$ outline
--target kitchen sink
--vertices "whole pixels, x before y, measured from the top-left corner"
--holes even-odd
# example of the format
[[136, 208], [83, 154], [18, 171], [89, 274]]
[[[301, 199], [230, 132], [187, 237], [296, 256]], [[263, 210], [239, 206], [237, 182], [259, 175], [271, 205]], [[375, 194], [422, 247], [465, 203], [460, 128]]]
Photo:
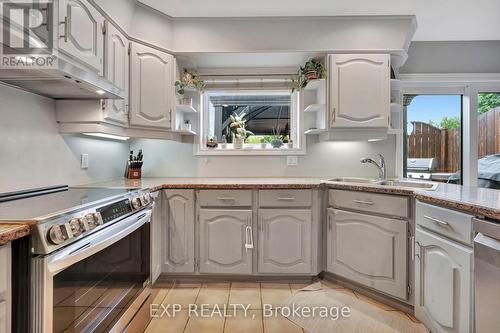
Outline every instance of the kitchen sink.
[[434, 190], [438, 187], [438, 183], [424, 182], [417, 181], [395, 180], [384, 180], [376, 182], [376, 184], [384, 186], [391, 186], [398, 187], [413, 188], [417, 189]]
[[355, 183], [375, 183], [378, 181], [375, 179], [366, 178], [346, 177], [340, 177], [336, 178], [329, 179], [326, 181], [336, 182]]

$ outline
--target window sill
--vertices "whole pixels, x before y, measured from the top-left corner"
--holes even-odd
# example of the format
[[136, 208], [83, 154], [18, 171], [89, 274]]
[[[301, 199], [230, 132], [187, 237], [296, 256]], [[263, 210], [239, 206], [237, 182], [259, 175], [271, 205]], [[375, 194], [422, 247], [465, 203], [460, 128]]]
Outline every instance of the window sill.
[[299, 155], [305, 155], [306, 153], [305, 149], [283, 147], [279, 148], [260, 148], [260, 146], [244, 145], [242, 149], [237, 149], [233, 148], [231, 144], [227, 144], [226, 148], [221, 148], [220, 145], [216, 148], [205, 148], [207, 147], [200, 148], [200, 145], [197, 145], [195, 155], [205, 156], [209, 155], [230, 156], [276, 156]]

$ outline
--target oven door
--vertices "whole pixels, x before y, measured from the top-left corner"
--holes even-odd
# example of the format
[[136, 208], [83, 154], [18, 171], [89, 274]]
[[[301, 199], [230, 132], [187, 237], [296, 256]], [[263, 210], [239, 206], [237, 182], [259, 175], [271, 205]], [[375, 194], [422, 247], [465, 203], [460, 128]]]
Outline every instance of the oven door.
[[148, 285], [150, 276], [150, 224], [152, 208], [148, 208], [126, 218], [51, 255], [35, 257], [33, 261], [33, 321], [33, 333], [86, 332], [112, 332], [130, 316], [129, 308], [137, 308], [137, 301], [149, 297], [149, 295], [143, 295], [149, 291]]

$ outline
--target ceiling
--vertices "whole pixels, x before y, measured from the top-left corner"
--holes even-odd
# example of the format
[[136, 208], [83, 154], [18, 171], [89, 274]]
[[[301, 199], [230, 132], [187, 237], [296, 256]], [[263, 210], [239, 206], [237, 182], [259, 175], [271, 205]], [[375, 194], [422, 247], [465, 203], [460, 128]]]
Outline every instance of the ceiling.
[[419, 26], [413, 40], [428, 41], [461, 40], [500, 40], [500, 0], [307, 0], [182, 0], [136, 0], [174, 18], [197, 17], [239, 17], [284, 16], [337, 16], [360, 15], [416, 15]]

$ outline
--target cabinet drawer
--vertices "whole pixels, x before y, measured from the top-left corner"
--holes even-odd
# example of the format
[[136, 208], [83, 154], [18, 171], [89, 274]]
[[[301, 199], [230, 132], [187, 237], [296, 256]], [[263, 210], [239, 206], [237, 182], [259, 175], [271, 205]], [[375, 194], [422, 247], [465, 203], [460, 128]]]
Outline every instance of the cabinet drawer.
[[198, 199], [200, 206], [213, 206], [217, 207], [238, 206], [252, 206], [252, 190], [200, 190]]
[[444, 236], [471, 245], [473, 240], [472, 221], [472, 216], [467, 214], [452, 210], [424, 203], [418, 201], [416, 207], [416, 222], [417, 224]]
[[311, 206], [312, 202], [312, 190], [263, 190], [259, 191], [259, 207], [307, 207]]
[[409, 202], [409, 198], [382, 194], [378, 194], [354, 191], [340, 190], [329, 190], [329, 205], [334, 207], [351, 209], [361, 211], [370, 212], [392, 216], [407, 218], [410, 216]]

